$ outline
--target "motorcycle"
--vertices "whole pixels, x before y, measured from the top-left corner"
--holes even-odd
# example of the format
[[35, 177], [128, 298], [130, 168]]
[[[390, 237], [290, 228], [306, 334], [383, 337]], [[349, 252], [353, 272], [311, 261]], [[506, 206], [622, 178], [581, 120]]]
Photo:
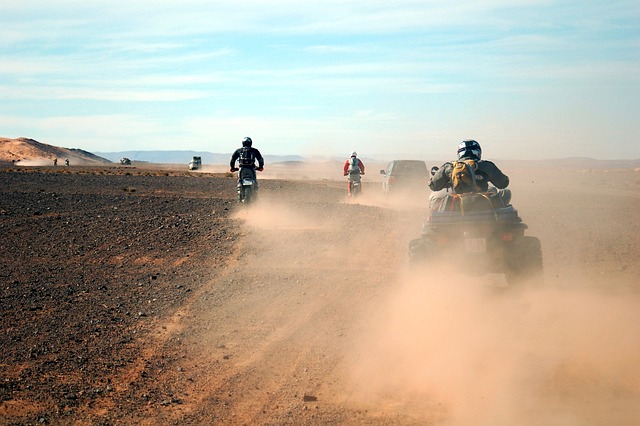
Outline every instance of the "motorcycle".
[[348, 186], [350, 196], [355, 197], [361, 194], [362, 190], [361, 173], [357, 172], [358, 173], [348, 173], [348, 182], [349, 188]]
[[[528, 227], [511, 204], [505, 205], [497, 192], [489, 192], [457, 194], [448, 192], [437, 207], [431, 210], [423, 224], [421, 237], [411, 241], [409, 245], [409, 256], [412, 263], [434, 262], [443, 263], [451, 262], [453, 267], [458, 271], [472, 275], [479, 275], [491, 273], [503, 273], [509, 286], [528, 282], [540, 284], [542, 280], [542, 251], [540, 241], [537, 237], [525, 235], [525, 231]], [[432, 176], [439, 169], [435, 167], [431, 169]]]
[[234, 171], [238, 171], [238, 181], [237, 185], [238, 201], [243, 204], [249, 204], [255, 202], [257, 198], [258, 183], [255, 174], [255, 170], [262, 171], [262, 168], [255, 169], [244, 167], [231, 169]]

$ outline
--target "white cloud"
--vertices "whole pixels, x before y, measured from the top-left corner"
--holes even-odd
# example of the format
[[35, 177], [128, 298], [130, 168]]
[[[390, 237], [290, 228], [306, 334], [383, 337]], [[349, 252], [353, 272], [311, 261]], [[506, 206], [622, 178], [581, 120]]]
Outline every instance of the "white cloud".
[[[340, 150], [345, 141], [365, 140], [385, 146], [397, 135], [398, 140], [430, 139], [480, 128], [489, 136], [502, 137], [500, 128], [483, 124], [478, 116], [486, 111], [484, 118], [509, 117], [504, 128], [525, 122], [544, 127], [553, 108], [575, 108], [571, 99], [593, 106], [565, 125], [567, 129], [588, 121], [591, 130], [580, 135], [595, 145], [610, 128], [610, 117], [600, 108], [601, 99], [607, 99], [607, 108], [618, 113], [619, 135], [634, 130], [634, 111], [639, 109], [640, 43], [637, 31], [640, 8], [634, 0], [552, 2], [548, 0], [491, 0], [446, 2], [430, 0], [371, 1], [329, 0], [324, 2], [195, 0], [155, 2], [138, 0], [101, 2], [32, 0], [5, 4], [0, 20], [0, 97], [7, 102], [0, 106], [0, 117], [16, 117], [10, 129], [67, 138], [87, 131], [84, 142], [101, 144], [116, 139], [143, 146], [167, 137], [186, 146], [202, 141], [215, 130], [216, 137], [237, 141], [247, 131], [266, 141], [275, 141], [290, 153], [301, 138], [314, 147], [326, 143]], [[536, 137], [536, 125], [528, 125], [532, 141]], [[120, 111], [135, 111], [136, 116], [121, 115]], [[548, 136], [548, 130], [541, 129], [537, 135]], [[86, 123], [73, 128], [72, 122]]]
[[41, 101], [44, 104], [50, 104], [50, 101], [76, 99], [128, 102], [175, 102], [202, 98], [210, 95], [198, 91], [180, 90], [161, 89], [149, 90], [135, 90], [130, 88], [126, 90], [115, 88], [108, 88], [102, 89], [87, 87], [59, 86], [52, 87], [44, 86], [18, 87], [0, 86], [0, 96], [4, 99], [14, 99]]

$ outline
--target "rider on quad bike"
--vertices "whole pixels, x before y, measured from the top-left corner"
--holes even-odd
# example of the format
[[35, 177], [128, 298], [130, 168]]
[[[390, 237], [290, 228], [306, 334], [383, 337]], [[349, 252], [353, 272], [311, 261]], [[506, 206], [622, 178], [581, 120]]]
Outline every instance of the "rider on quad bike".
[[409, 245], [410, 260], [414, 263], [428, 261], [442, 263], [453, 260], [455, 271], [476, 275], [491, 273], [504, 273], [507, 283], [511, 285], [530, 281], [540, 283], [542, 276], [542, 254], [539, 239], [524, 234], [527, 227], [511, 204], [511, 193], [507, 188], [510, 179], [492, 162], [481, 160], [481, 148], [477, 141], [465, 140], [458, 146], [458, 160], [444, 164], [441, 168], [433, 167], [429, 187], [435, 192], [431, 193], [429, 214], [423, 225], [422, 236], [411, 241]]
[[[505, 188], [509, 185], [509, 179], [493, 162], [481, 159], [482, 151], [479, 143], [474, 140], [465, 140], [458, 145], [457, 154], [458, 162], [446, 162], [438, 169], [429, 181], [429, 187], [433, 192], [430, 197], [430, 210], [436, 210], [445, 198], [451, 194], [448, 189], [452, 188], [455, 193], [478, 192], [490, 192], [498, 195], [505, 206], [509, 204], [511, 197], [511, 191]], [[465, 167], [461, 162], [466, 162], [472, 169], [472, 176], [468, 177], [472, 182], [460, 182], [456, 185], [452, 180], [456, 166]], [[494, 186], [489, 188], [489, 182]]]

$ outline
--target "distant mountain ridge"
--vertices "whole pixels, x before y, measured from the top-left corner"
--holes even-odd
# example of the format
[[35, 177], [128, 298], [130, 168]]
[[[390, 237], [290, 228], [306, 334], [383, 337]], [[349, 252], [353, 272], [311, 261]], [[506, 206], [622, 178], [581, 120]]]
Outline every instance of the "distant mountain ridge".
[[[24, 137], [13, 139], [0, 137], [0, 162], [37, 166], [52, 165], [54, 159], [58, 158], [58, 164], [62, 165], [65, 159], [69, 159], [72, 165], [100, 165], [118, 163], [124, 156], [135, 162], [144, 162], [160, 164], [182, 164], [187, 165], [193, 156], [201, 156], [203, 164], [210, 165], [228, 164], [231, 153], [215, 153], [203, 151], [184, 150], [154, 151], [135, 150], [114, 152], [98, 152], [92, 153], [85, 150], [74, 148], [64, 148], [46, 144]], [[557, 169], [561, 168], [602, 170], [607, 169], [632, 169], [640, 171], [640, 159], [602, 160], [584, 157], [567, 158], [540, 160], [494, 160], [502, 168], [543, 168]], [[282, 163], [297, 164], [303, 163], [334, 162], [343, 162], [344, 159], [330, 156], [324, 157], [305, 157], [298, 155], [265, 155], [266, 164]], [[365, 163], [385, 164], [389, 161], [396, 159], [407, 159], [397, 155], [374, 155], [362, 158]], [[428, 166], [441, 165], [443, 161], [427, 160]]]
[[[135, 161], [164, 164], [188, 164], [193, 156], [201, 156], [203, 164], [227, 164], [229, 163], [232, 152], [222, 154], [203, 151], [181, 150], [159, 151], [149, 151], [137, 150], [139, 151], [97, 152], [95, 154], [108, 159], [114, 162], [118, 162], [121, 158], [125, 157]], [[304, 157], [297, 155], [286, 155], [282, 156], [272, 155], [265, 155], [265, 161], [269, 163], [293, 161], [305, 161]]]
[[564, 168], [575, 169], [636, 169], [640, 168], [640, 159], [618, 160], [601, 160], [585, 157], [569, 157], [564, 158], [541, 160], [495, 160], [496, 164], [500, 164], [500, 167], [506, 166], [513, 167], [523, 167], [523, 168], [535, 166], [536, 167], [560, 169]]

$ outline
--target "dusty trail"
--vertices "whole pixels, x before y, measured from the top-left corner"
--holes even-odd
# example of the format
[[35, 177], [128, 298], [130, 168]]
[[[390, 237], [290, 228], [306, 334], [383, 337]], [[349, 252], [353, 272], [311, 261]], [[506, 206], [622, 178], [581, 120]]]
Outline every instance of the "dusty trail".
[[[237, 212], [237, 217], [245, 223], [246, 228], [238, 264], [208, 290], [215, 294], [200, 299], [194, 308], [199, 325], [188, 340], [198, 341], [195, 359], [212, 369], [198, 391], [204, 398], [183, 419], [189, 421], [219, 420], [238, 424], [347, 422], [368, 417], [354, 408], [340, 408], [355, 390], [345, 389], [344, 383], [354, 362], [352, 345], [371, 313], [378, 308], [395, 279], [400, 264], [404, 262], [403, 231], [395, 224], [402, 223], [400, 212], [362, 204], [346, 204], [341, 185], [325, 197], [328, 201], [288, 201], [266, 194], [256, 206]], [[386, 229], [383, 235], [373, 229]]]
[[[212, 369], [199, 390], [202, 400], [185, 408], [183, 422], [221, 421], [239, 424], [310, 423], [325, 424], [364, 421], [369, 417], [365, 410], [343, 407], [357, 389], [345, 389], [345, 380], [355, 362], [353, 345], [359, 332], [368, 325], [367, 318], [373, 316], [394, 284], [399, 267], [404, 260], [403, 219], [398, 211], [360, 204], [343, 203], [343, 191], [340, 187], [327, 196], [328, 201], [305, 201], [287, 202], [265, 195], [256, 206], [237, 212], [237, 217], [245, 223], [246, 229], [238, 263], [209, 289], [216, 294], [202, 297], [194, 308], [199, 325], [187, 339], [195, 345], [188, 350], [193, 359], [207, 364], [205, 370]], [[390, 420], [401, 422], [402, 416], [393, 414]]]
[[[341, 188], [328, 184], [307, 199], [292, 200], [290, 191], [285, 194], [265, 190], [260, 205], [236, 213], [245, 228], [235, 266], [209, 287], [193, 308], [185, 337], [185, 370], [198, 371], [190, 404], [183, 405], [170, 418], [189, 423], [222, 422], [236, 424], [496, 424], [633, 424], [640, 415], [638, 377], [632, 363], [640, 354], [636, 344], [640, 336], [640, 312], [636, 286], [637, 266], [620, 267], [632, 261], [620, 257], [618, 243], [637, 251], [637, 241], [623, 233], [617, 222], [629, 218], [628, 208], [639, 201], [633, 191], [601, 192], [610, 212], [612, 205], [621, 207], [604, 224], [590, 217], [566, 228], [589, 226], [602, 239], [587, 245], [589, 234], [577, 234], [572, 246], [564, 244], [553, 231], [568, 221], [579, 198], [556, 193], [554, 212], [534, 201], [546, 187], [520, 185], [516, 201], [531, 227], [531, 234], [542, 237], [548, 286], [543, 289], [506, 294], [490, 290], [502, 282], [494, 277], [477, 280], [434, 269], [409, 270], [405, 264], [406, 242], [418, 233], [421, 209], [414, 205], [401, 210], [373, 195], [357, 204], [346, 203]], [[611, 277], [594, 277], [589, 268], [613, 271]], [[583, 256], [600, 262], [589, 265]], [[638, 222], [625, 223], [638, 230]]]

